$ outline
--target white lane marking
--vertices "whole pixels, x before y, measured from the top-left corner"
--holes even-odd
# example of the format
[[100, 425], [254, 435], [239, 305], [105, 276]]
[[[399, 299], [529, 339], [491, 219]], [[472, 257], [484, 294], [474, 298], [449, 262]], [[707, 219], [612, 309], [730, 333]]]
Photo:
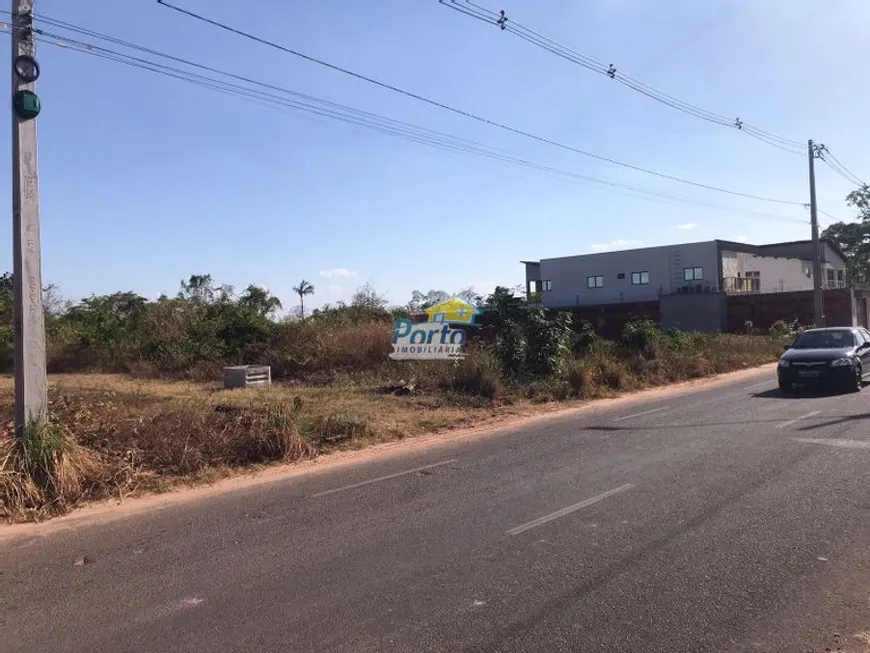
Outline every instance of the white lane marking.
[[636, 486], [633, 484], [626, 484], [621, 486], [567, 507], [555, 512], [509, 530], [505, 533], [508, 535], [516, 535], [586, 507], [590, 506], [618, 493], [628, 490]]
[[769, 380], [761, 382], [742, 388], [744, 389], [742, 390], [749, 390], [760, 387], [766, 385], [773, 384], [776, 382], [774, 381]]
[[667, 410], [669, 407], [667, 406], [657, 408], [616, 418], [612, 421], [617, 422], [629, 419], [643, 416]]
[[776, 426], [777, 429], [785, 428], [794, 424], [802, 420], [807, 419], [816, 415], [820, 414], [821, 411], [813, 411], [806, 414], [791, 420], [786, 421], [778, 424]]
[[392, 474], [379, 477], [353, 484], [332, 489], [311, 495], [313, 498], [320, 497], [335, 493], [357, 488], [371, 484], [426, 470], [456, 462], [457, 459], [451, 459]]
[[796, 441], [804, 443], [825, 445], [840, 448], [865, 449], [870, 449], [870, 441], [865, 441], [845, 439], [823, 439], [801, 438], [792, 438]]

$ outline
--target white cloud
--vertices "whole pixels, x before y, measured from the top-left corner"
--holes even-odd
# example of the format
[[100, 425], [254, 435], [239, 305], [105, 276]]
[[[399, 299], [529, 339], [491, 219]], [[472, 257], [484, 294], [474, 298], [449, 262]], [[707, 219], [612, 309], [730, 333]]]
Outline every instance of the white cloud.
[[610, 243], [605, 243], [593, 244], [590, 249], [594, 252], [601, 252], [639, 247], [643, 245], [642, 241], [638, 240], [630, 240], [619, 239], [611, 241]]
[[321, 270], [319, 274], [321, 277], [328, 278], [351, 278], [357, 276], [357, 272], [346, 268], [333, 268], [326, 270]]
[[689, 223], [685, 223], [677, 225], [677, 228], [683, 230], [691, 230], [697, 227], [697, 223], [693, 222], [687, 222]]

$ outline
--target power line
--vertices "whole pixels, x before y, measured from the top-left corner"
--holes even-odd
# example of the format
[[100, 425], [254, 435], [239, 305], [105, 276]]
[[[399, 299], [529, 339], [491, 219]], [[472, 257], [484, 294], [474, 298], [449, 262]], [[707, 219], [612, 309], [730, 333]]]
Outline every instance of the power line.
[[[584, 181], [596, 188], [653, 201], [678, 202], [772, 219], [794, 222], [806, 222], [802, 220], [745, 209], [738, 209], [662, 191], [593, 177], [529, 161], [476, 142], [349, 107], [303, 94], [248, 78], [242, 78], [250, 83], [267, 87], [294, 97], [305, 98], [305, 102], [259, 91], [211, 77], [183, 70], [49, 32], [34, 29], [44, 43], [171, 77], [272, 108], [284, 108], [311, 113], [349, 124], [361, 126], [417, 143], [461, 154], [468, 154], [536, 170], [575, 182]], [[235, 79], [240, 76], [142, 47], [130, 42], [124, 42], [128, 47], [144, 50], [199, 68], [204, 68]]]
[[820, 157], [827, 165], [839, 175], [849, 182], [859, 187], [865, 187], [867, 184], [840, 162], [827, 147], [822, 146]]
[[844, 220], [841, 220], [835, 216], [819, 208], [817, 208], [817, 212], [820, 213], [830, 219], [837, 222], [844, 222]]
[[402, 95], [500, 129], [540, 142], [628, 169], [676, 182], [744, 198], [787, 205], [802, 205], [802, 203], [734, 191], [708, 184], [701, 183], [634, 165], [596, 154], [543, 137], [451, 106], [436, 100], [417, 94], [303, 53], [219, 21], [208, 18], [200, 14], [178, 7], [163, 0], [157, 0], [158, 4], [205, 23], [305, 60]]
[[457, 12], [497, 27], [527, 42], [591, 71], [605, 76], [651, 99], [699, 119], [718, 125], [737, 129], [761, 141], [790, 153], [804, 155], [803, 144], [791, 139], [784, 138], [746, 123], [739, 118], [732, 118], [709, 111], [674, 97], [622, 72], [615, 66], [581, 53], [551, 39], [509, 18], [504, 11], [496, 12], [485, 8], [469, 0], [439, 0], [439, 3]]

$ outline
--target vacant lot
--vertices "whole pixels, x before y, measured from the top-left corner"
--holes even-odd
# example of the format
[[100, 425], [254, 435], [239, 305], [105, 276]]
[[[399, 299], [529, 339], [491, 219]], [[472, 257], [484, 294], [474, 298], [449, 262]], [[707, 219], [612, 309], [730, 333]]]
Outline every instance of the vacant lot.
[[44, 435], [30, 440], [26, 451], [16, 451], [12, 445], [13, 384], [10, 377], [0, 378], [0, 417], [5, 425], [0, 435], [2, 517], [8, 520], [37, 519], [64, 512], [84, 502], [168, 490], [180, 484], [207, 482], [242, 470], [318, 456], [340, 448], [357, 448], [416, 435], [485, 424], [574, 402], [746, 368], [775, 360], [782, 342], [766, 336], [670, 336], [638, 347], [596, 340], [584, 353], [570, 354], [553, 374], [507, 377], [499, 371], [489, 348], [476, 349], [462, 362], [394, 363], [369, 371], [336, 376], [318, 383], [282, 382], [269, 387], [227, 391], [216, 382], [160, 380], [113, 374], [69, 374], [50, 377], [51, 426]]

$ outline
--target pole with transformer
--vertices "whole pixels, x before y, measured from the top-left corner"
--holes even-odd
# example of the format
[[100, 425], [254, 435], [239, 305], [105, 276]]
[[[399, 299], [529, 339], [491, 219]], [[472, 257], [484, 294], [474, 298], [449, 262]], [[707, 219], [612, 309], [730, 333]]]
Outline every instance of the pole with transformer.
[[23, 437], [27, 426], [32, 423], [41, 424], [47, 419], [47, 393], [46, 348], [42, 285], [36, 118], [40, 111], [40, 101], [34, 90], [36, 80], [39, 76], [39, 66], [34, 57], [35, 47], [33, 31], [33, 0], [12, 0], [12, 204], [13, 238], [15, 372], [15, 437]]
[[811, 230], [813, 257], [812, 261], [813, 269], [814, 303], [814, 319], [816, 327], [824, 327], [826, 320], [824, 306], [824, 296], [818, 220], [814, 160], [820, 157], [824, 145], [816, 145], [811, 138], [808, 143], [810, 198]]

